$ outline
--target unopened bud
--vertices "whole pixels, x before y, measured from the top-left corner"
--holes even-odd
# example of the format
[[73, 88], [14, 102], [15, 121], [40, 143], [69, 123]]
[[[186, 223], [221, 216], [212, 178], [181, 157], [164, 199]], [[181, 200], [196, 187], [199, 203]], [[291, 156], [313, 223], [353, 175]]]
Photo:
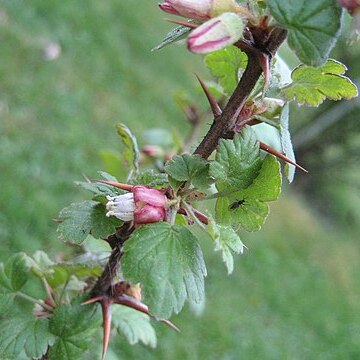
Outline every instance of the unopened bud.
[[198, 1], [190, 0], [166, 0], [158, 6], [164, 11], [173, 15], [177, 15], [196, 20], [205, 21], [211, 18], [219, 15], [225, 12], [230, 12], [235, 11], [239, 7], [235, 0], [196, 0]]
[[188, 39], [188, 49], [195, 53], [210, 53], [224, 48], [234, 43], [242, 37], [244, 26], [243, 19], [239, 16], [233, 13], [225, 13], [206, 22], [191, 32], [191, 33]]

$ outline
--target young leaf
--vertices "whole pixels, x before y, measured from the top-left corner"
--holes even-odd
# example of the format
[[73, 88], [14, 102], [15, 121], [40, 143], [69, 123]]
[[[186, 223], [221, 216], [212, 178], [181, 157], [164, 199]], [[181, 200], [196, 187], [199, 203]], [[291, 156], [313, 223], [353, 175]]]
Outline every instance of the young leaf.
[[146, 185], [153, 188], [163, 188], [169, 185], [168, 180], [168, 179], [166, 174], [162, 173], [158, 173], [153, 170], [154, 169], [150, 169], [142, 172], [132, 178], [129, 183], [134, 185], [141, 184]]
[[265, 202], [274, 201], [279, 197], [281, 188], [281, 180], [280, 165], [275, 157], [268, 155], [264, 160], [259, 174], [252, 184], [246, 189], [231, 193], [228, 197], [218, 198], [216, 205], [216, 221], [222, 224], [231, 224], [238, 228], [242, 228], [247, 231], [259, 231], [269, 212], [269, 205]]
[[205, 64], [210, 69], [211, 75], [219, 79], [220, 84], [227, 95], [231, 95], [235, 89], [238, 83], [239, 79], [239, 71], [245, 69], [247, 62], [247, 58], [246, 54], [233, 45], [222, 50], [217, 51], [209, 54], [205, 56]]
[[210, 164], [210, 175], [215, 178], [217, 187], [220, 191], [225, 188], [229, 190], [239, 190], [248, 187], [254, 180], [260, 171], [261, 165], [259, 145], [254, 132], [250, 127], [247, 127], [242, 130], [240, 134], [235, 135], [234, 140], [220, 140], [219, 147], [216, 153], [215, 161]]
[[53, 268], [54, 263], [45, 252], [39, 250], [34, 253], [32, 257], [27, 257], [29, 266], [32, 272], [37, 276], [41, 278], [43, 277], [52, 276], [53, 272], [52, 266]]
[[22, 288], [26, 283], [28, 279], [28, 273], [30, 269], [29, 261], [27, 255], [23, 253], [17, 253], [8, 259], [4, 266], [4, 264], [0, 262], [0, 314], [5, 313], [12, 304], [16, 295], [16, 292], [22, 289]]
[[71, 204], [70, 206], [63, 209], [59, 214], [59, 219], [63, 221], [58, 226], [57, 232], [59, 233], [59, 238], [64, 241], [69, 241], [76, 244], [81, 244], [90, 233], [96, 238], [104, 238], [116, 232], [116, 227], [120, 226], [123, 223], [115, 217], [106, 217], [106, 212], [105, 205], [98, 202], [89, 200], [84, 202]]
[[[296, 162], [294, 151], [289, 130], [289, 104], [286, 104], [283, 108], [281, 113], [280, 120], [279, 129], [282, 151], [286, 157], [295, 162]], [[285, 174], [290, 184], [293, 181], [295, 173], [296, 167], [288, 163], [284, 165], [285, 170]]]
[[19, 315], [1, 321], [0, 344], [0, 352], [2, 358], [11, 359], [17, 359], [20, 353], [24, 350], [29, 359], [39, 359], [47, 352], [48, 346], [52, 346], [55, 341], [55, 337], [49, 330], [49, 320], [45, 318], [37, 318], [32, 315], [27, 316]]
[[125, 278], [136, 283], [141, 282], [144, 293], [144, 301], [149, 307], [151, 312], [160, 319], [169, 318], [173, 312], [178, 313], [183, 307], [186, 298], [197, 303], [204, 298], [204, 278], [207, 274], [201, 249], [196, 238], [185, 226], [177, 225], [172, 226], [167, 223], [156, 223], [143, 226], [136, 230], [124, 246], [124, 255], [122, 259], [122, 268]]
[[223, 262], [224, 262], [228, 272], [228, 274], [232, 274], [234, 267], [234, 262], [232, 253], [238, 254], [242, 254], [244, 250], [244, 245], [240, 239], [237, 233], [231, 227], [218, 225], [212, 219], [209, 224], [209, 230], [210, 236], [214, 239], [215, 243], [215, 251], [221, 251], [222, 255]]
[[125, 125], [120, 123], [120, 124], [116, 125], [116, 127], [117, 131], [120, 136], [125, 147], [125, 151], [123, 152], [123, 156], [127, 164], [130, 168], [131, 170], [135, 170], [137, 172], [139, 169], [139, 163], [138, 165], [139, 157], [139, 151], [136, 138], [135, 137], [132, 133]]
[[281, 0], [268, 0], [267, 3], [271, 14], [284, 28], [288, 29], [288, 40], [289, 46], [293, 49], [300, 60], [307, 65], [316, 66], [320, 66], [324, 64], [339, 35], [342, 11], [337, 2], [333, 0], [289, 0], [285, 1]]
[[328, 60], [324, 66], [317, 68], [309, 67], [305, 65], [301, 65], [294, 69], [292, 73], [292, 83], [283, 89], [283, 93], [286, 99], [291, 100], [295, 100], [300, 104], [304, 104], [310, 106], [319, 106], [326, 98], [334, 100], [339, 100], [343, 98], [350, 99], [357, 96], [357, 87], [350, 79], [343, 75], [347, 69], [342, 63], [334, 60]]
[[168, 175], [177, 181], [182, 182], [187, 181], [191, 183], [196, 188], [200, 189], [204, 189], [208, 188], [213, 181], [210, 177], [209, 172], [209, 163], [197, 155], [193, 155], [186, 154], [182, 155], [177, 155], [172, 158], [165, 166], [165, 170]]
[[141, 342], [146, 345], [150, 346], [151, 348], [155, 348], [157, 340], [155, 331], [150, 322], [150, 318], [145, 314], [125, 306], [120, 305], [112, 306], [112, 322], [118, 332], [123, 334], [131, 345]]
[[101, 275], [102, 271], [102, 267], [98, 265], [92, 266], [76, 264], [59, 263], [52, 266], [52, 274], [49, 276], [47, 276], [48, 283], [52, 288], [56, 288], [62, 284], [67, 283], [70, 277], [74, 275], [78, 278], [97, 277]]
[[89, 348], [93, 340], [92, 335], [100, 325], [100, 314], [94, 310], [94, 306], [81, 306], [78, 301], [75, 301], [71, 304], [60, 304], [55, 310], [53, 315], [49, 320], [49, 327], [50, 331], [55, 337], [55, 341], [48, 353], [49, 359], [54, 359], [71, 360], [84, 359], [84, 354]]
[[162, 41], [158, 45], [154, 47], [151, 51], [154, 51], [159, 50], [166, 46], [171, 44], [182, 39], [186, 37], [186, 36], [192, 29], [188, 27], [184, 26], [178, 26], [170, 31]]

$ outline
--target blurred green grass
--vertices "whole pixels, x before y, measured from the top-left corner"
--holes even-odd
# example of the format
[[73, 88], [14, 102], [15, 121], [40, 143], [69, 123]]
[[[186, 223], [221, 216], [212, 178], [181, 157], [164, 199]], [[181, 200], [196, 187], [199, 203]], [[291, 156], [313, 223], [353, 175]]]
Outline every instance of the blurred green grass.
[[[164, 16], [156, 9], [156, 2], [114, 1], [101, 2], [90, 0], [86, 2], [65, 0], [60, 2], [4, 0], [0, 3], [0, 184], [0, 220], [1, 260], [6, 259], [11, 252], [22, 250], [31, 253], [37, 249], [44, 249], [54, 254], [66, 247], [56, 239], [54, 219], [59, 210], [70, 202], [86, 197], [71, 184], [85, 174], [92, 178], [102, 168], [100, 150], [120, 148], [113, 126], [120, 121], [125, 122], [137, 134], [152, 127], [168, 127], [184, 135], [185, 122], [170, 96], [180, 88], [193, 88], [195, 84], [193, 72], [204, 73], [199, 57], [189, 55], [183, 47], [172, 47], [153, 54], [149, 51], [171, 27], [160, 20]], [[265, 228], [258, 234], [244, 235], [244, 241], [251, 250], [236, 260], [235, 274], [228, 276], [218, 254], [212, 252], [211, 245], [203, 241], [209, 273], [207, 281], [207, 301], [203, 315], [197, 318], [189, 309], [173, 319], [183, 330], [180, 335], [158, 325], [158, 349], [150, 350], [141, 346], [128, 346], [120, 336], [112, 339], [113, 358], [192, 359], [360, 359], [360, 254], [357, 234], [350, 229], [340, 229], [323, 221], [300, 197], [291, 194], [289, 189], [281, 201], [272, 207], [272, 213]], [[60, 44], [61, 52], [59, 58], [52, 61], [44, 59], [44, 50], [50, 42]]]

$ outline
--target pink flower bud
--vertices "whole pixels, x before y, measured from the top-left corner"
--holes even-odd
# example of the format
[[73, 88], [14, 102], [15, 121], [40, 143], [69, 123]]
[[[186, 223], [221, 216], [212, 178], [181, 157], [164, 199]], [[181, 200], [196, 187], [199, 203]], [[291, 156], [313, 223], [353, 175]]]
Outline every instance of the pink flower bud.
[[191, 32], [190, 36], [188, 38], [188, 49], [195, 53], [200, 53], [200, 54], [213, 52], [224, 48], [234, 43], [242, 37], [244, 26], [242, 18], [233, 13], [225, 13], [206, 22]]
[[177, 15], [196, 20], [205, 21], [212, 17], [220, 15], [221, 13], [234, 11], [238, 8], [238, 4], [233, 0], [166, 0], [158, 6], [164, 11], [171, 14]]
[[132, 187], [132, 192], [114, 197], [107, 197], [108, 201], [106, 207], [108, 211], [106, 215], [109, 216], [114, 216], [124, 221], [133, 221], [137, 225], [161, 221], [164, 220], [166, 214], [165, 207], [167, 199], [163, 191], [146, 187], [142, 185], [137, 185]]
[[151, 157], [156, 157], [156, 158], [165, 156], [164, 155], [164, 152], [161, 147], [154, 145], [147, 145], [141, 148], [141, 152], [145, 155]]

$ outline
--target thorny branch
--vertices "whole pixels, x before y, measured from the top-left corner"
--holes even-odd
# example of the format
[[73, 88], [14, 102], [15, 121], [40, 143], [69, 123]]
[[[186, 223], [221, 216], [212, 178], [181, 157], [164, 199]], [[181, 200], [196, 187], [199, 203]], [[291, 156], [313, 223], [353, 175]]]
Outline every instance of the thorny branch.
[[[204, 138], [194, 153], [199, 155], [205, 159], [209, 157], [216, 148], [220, 139], [224, 136], [228, 127], [229, 127], [239, 114], [247, 99], [260, 77], [263, 71], [260, 59], [261, 54], [265, 54], [272, 57], [285, 39], [287, 35], [287, 31], [279, 28], [275, 28], [270, 31], [267, 29], [256, 28], [251, 30], [250, 37], [252, 41], [240, 41], [234, 45], [242, 49], [248, 56], [248, 63], [243, 75], [236, 89], [230, 98], [222, 113], [215, 117], [214, 121]], [[135, 229], [127, 223], [117, 230], [116, 234], [111, 236], [107, 239], [112, 249], [112, 252], [103, 272], [96, 283], [91, 292], [92, 296], [107, 294], [111, 291], [112, 281], [114, 276], [118, 271], [120, 259], [123, 254], [122, 249], [123, 244], [130, 236]]]
[[214, 121], [209, 130], [196, 150], [195, 153], [206, 159], [210, 156], [212, 152], [216, 149], [219, 139], [222, 138], [224, 133], [240, 112], [251, 92], [262, 74], [262, 67], [259, 58], [259, 53], [266, 51], [268, 55], [273, 56], [279, 47], [286, 38], [288, 31], [278, 28], [274, 28], [268, 37], [264, 33], [264, 40], [261, 39], [261, 33], [256, 33], [253, 40], [253, 47], [249, 47], [248, 42], [238, 42], [237, 44], [248, 56], [248, 63], [243, 75], [238, 85], [220, 116], [215, 117]]

